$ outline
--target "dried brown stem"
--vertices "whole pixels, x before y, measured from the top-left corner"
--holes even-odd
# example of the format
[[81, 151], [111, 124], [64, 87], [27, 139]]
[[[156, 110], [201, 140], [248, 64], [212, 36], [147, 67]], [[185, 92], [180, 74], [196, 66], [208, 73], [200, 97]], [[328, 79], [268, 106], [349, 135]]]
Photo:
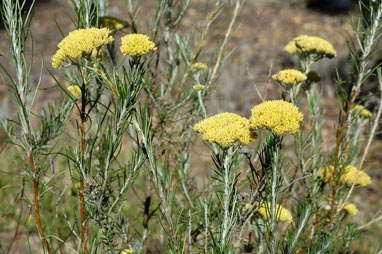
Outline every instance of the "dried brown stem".
[[375, 136], [382, 112], [382, 81], [380, 78], [379, 83], [379, 88], [381, 96], [379, 104], [378, 109], [373, 125], [372, 129], [370, 134], [360, 162], [355, 178], [349, 191], [346, 197], [339, 210], [342, 210], [345, 205], [350, 197], [355, 187], [355, 182], [362, 168], [370, 148], [373, 140]]
[[[336, 148], [334, 168], [333, 171], [333, 175], [336, 176], [339, 163], [339, 158], [340, 150], [345, 130], [346, 125], [348, 120], [351, 107], [355, 99], [359, 92], [364, 79], [368, 72], [367, 70], [367, 66], [369, 62], [369, 57], [374, 47], [379, 36], [379, 30], [381, 26], [382, 14], [382, 4], [379, 4], [374, 18], [368, 34], [364, 39], [364, 46], [361, 42], [360, 44], [363, 55], [360, 59], [357, 81], [352, 91], [353, 91], [352, 95], [348, 104], [347, 110], [343, 121], [341, 125], [341, 129], [339, 134]], [[339, 180], [333, 179], [332, 183], [331, 208], [331, 222], [334, 223], [334, 218], [336, 214], [336, 207], [337, 189], [339, 185]]]
[[[85, 162], [85, 126], [86, 114], [86, 94], [85, 83], [86, 69], [83, 73], [82, 97], [81, 119], [81, 149], [82, 163], [84, 166]], [[80, 207], [81, 227], [81, 231], [82, 241], [84, 252], [84, 254], [88, 254], [88, 250], [86, 242], [86, 235], [85, 214], [85, 208], [84, 187], [84, 180], [82, 175], [80, 175]]]
[[36, 221], [38, 228], [39, 233], [44, 244], [45, 244], [49, 254], [51, 254], [52, 253], [51, 248], [45, 236], [42, 226], [40, 217], [39, 204], [38, 184], [37, 179], [35, 165], [34, 159], [32, 150], [31, 152], [30, 150], [29, 156], [29, 160], [33, 176], [34, 194], [34, 205]]
[[150, 209], [152, 192], [151, 190], [152, 188], [150, 179], [149, 172], [147, 172], [146, 183], [146, 195], [144, 203], [144, 211], [143, 226], [145, 229], [149, 229], [148, 228], [150, 217]]
[[[356, 97], [358, 93], [358, 90], [354, 90], [354, 91], [350, 100], [346, 111], [345, 116], [342, 122], [340, 131], [339, 133], [336, 147], [335, 160], [333, 172], [333, 176], [337, 176], [337, 170], [339, 162], [339, 155], [342, 142], [345, 130], [345, 127], [349, 117], [350, 111], [351, 108]], [[334, 179], [337, 177], [333, 177], [331, 189], [331, 199], [330, 197], [331, 205], [331, 221], [332, 223], [336, 214], [336, 207], [337, 189], [339, 185], [339, 180]], [[361, 76], [363, 75], [359, 75], [358, 80], [358, 82], [361, 82], [362, 77]]]
[[[341, 124], [341, 128], [339, 133], [336, 147], [335, 160], [333, 172], [333, 175], [336, 176], [339, 163], [340, 152], [343, 139], [351, 108], [360, 90], [361, 86], [364, 81], [364, 78], [367, 74], [367, 66], [369, 62], [369, 57], [374, 46], [377, 40], [380, 24], [382, 17], [382, 9], [378, 7], [378, 10], [374, 19], [371, 26], [369, 35], [364, 39], [365, 45], [360, 44], [363, 53], [360, 59], [359, 69], [358, 74], [357, 81], [352, 91], [352, 95], [349, 101], [346, 112], [345, 116]], [[339, 185], [339, 179], [335, 180], [336, 177], [334, 177], [331, 184], [332, 191], [331, 192], [331, 222], [334, 223], [334, 218], [336, 214], [336, 207], [337, 189]], [[381, 7], [381, 5], [378, 6]]]

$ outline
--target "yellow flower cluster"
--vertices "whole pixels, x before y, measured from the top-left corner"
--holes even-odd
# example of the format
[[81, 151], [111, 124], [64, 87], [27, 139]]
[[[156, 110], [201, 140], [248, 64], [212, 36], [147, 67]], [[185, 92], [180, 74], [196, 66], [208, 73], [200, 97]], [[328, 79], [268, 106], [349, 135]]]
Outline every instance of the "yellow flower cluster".
[[281, 100], [269, 100], [271, 101], [266, 101], [252, 108], [252, 114], [250, 120], [250, 124], [251, 128], [256, 129], [264, 127], [273, 130], [276, 134], [281, 135], [288, 132], [295, 134], [299, 131], [300, 125], [303, 119], [303, 115], [296, 106], [288, 102]]
[[370, 111], [363, 106], [361, 105], [355, 105], [353, 109], [357, 111], [357, 113], [358, 111], [360, 115], [366, 118], [370, 118], [372, 114], [371, 111]]
[[83, 57], [91, 54], [103, 45], [109, 44], [113, 42], [114, 38], [110, 35], [111, 31], [106, 28], [90, 28], [84, 29], [75, 30], [69, 33], [58, 45], [59, 50], [56, 53], [52, 58], [52, 66], [55, 68], [59, 68], [67, 58], [75, 59]]
[[287, 70], [283, 70], [274, 75], [272, 75], [273, 80], [280, 82], [281, 82], [287, 85], [294, 86], [306, 80], [307, 78], [307, 76], [301, 72], [297, 70], [293, 69], [285, 69]]
[[[279, 221], [282, 221], [293, 222], [293, 218], [291, 212], [280, 205], [276, 205], [276, 209], [275, 214]], [[271, 215], [271, 203], [269, 202], [265, 203], [263, 203], [257, 212], [261, 215], [263, 219], [268, 219]]]
[[194, 130], [199, 133], [203, 134], [203, 140], [207, 141], [211, 143], [216, 143], [225, 148], [233, 145], [235, 141], [239, 141], [243, 144], [248, 144], [256, 138], [256, 135], [250, 128], [249, 120], [245, 118], [233, 113], [220, 113], [201, 121], [194, 126]]
[[288, 43], [284, 49], [284, 50], [290, 54], [295, 54], [307, 56], [312, 56], [316, 60], [326, 57], [328, 58], [332, 58], [336, 56], [336, 52], [331, 43], [326, 40], [319, 37], [314, 36], [300, 35]]
[[194, 85], [193, 88], [193, 89], [197, 91], [202, 90], [206, 87], [205, 86], [201, 84], [196, 84], [198, 85]]
[[[356, 185], [366, 186], [372, 183], [369, 175], [360, 169], [359, 171], [356, 167], [349, 165], [342, 170], [340, 178], [340, 182], [344, 183], [345, 184], [353, 184], [354, 181]], [[334, 177], [334, 167], [332, 166], [327, 166], [329, 167], [325, 167], [320, 170], [320, 175], [324, 182], [326, 182], [333, 181]], [[357, 174], [358, 170], [359, 172], [357, 177]], [[340, 170], [340, 168], [337, 169]]]
[[132, 254], [133, 252], [133, 250], [131, 249], [125, 249], [123, 250], [122, 250], [121, 254]]
[[99, 23], [100, 27], [105, 27], [110, 29], [111, 30], [118, 31], [123, 29], [129, 27], [129, 23], [125, 21], [118, 19], [114, 17], [106, 16], [104, 16], [99, 18]]
[[359, 211], [356, 206], [352, 203], [347, 203], [343, 208], [346, 212], [352, 215], [356, 215], [360, 212]]
[[196, 63], [192, 65], [192, 69], [199, 70], [207, 70], [208, 68], [209, 67], [205, 64], [200, 62], [196, 62]]
[[79, 86], [75, 85], [76, 86], [69, 86], [68, 89], [69, 91], [73, 96], [74, 97], [77, 99], [79, 99], [80, 98], [82, 94], [81, 89]]
[[150, 39], [147, 35], [139, 34], [129, 34], [121, 38], [122, 42], [122, 44], [120, 48], [121, 51], [124, 55], [137, 56], [143, 55], [151, 51], [156, 50], [155, 44]]

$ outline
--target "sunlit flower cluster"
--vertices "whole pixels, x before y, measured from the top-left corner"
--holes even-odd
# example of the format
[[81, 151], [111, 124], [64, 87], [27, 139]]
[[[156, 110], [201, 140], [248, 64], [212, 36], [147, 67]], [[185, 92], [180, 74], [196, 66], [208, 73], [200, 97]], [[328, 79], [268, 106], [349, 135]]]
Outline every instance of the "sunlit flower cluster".
[[353, 110], [354, 110], [360, 114], [362, 116], [366, 118], [370, 118], [372, 114], [371, 111], [370, 111], [363, 106], [361, 105], [357, 105], [355, 106], [354, 106]]
[[125, 21], [118, 19], [114, 17], [106, 16], [104, 16], [99, 18], [99, 23], [100, 27], [105, 27], [110, 29], [111, 30], [118, 31], [123, 29], [129, 27], [129, 23]]
[[281, 82], [287, 85], [294, 86], [306, 80], [307, 78], [307, 76], [301, 72], [297, 70], [293, 69], [288, 69], [280, 71], [276, 74], [272, 75], [273, 80], [280, 82]]
[[198, 85], [194, 85], [193, 88], [194, 90], [199, 91], [204, 89], [205, 87], [205, 86], [201, 84], [196, 84]]
[[348, 214], [352, 215], [356, 215], [360, 212], [359, 211], [355, 205], [356, 204], [351, 203], [347, 203], [343, 208]]
[[[280, 205], [276, 205], [276, 209], [275, 214], [278, 220], [280, 221], [293, 222], [293, 218], [291, 212], [282, 206]], [[265, 202], [267, 203], [263, 203], [259, 209], [258, 208], [257, 213], [259, 213], [263, 219], [267, 219], [270, 218], [271, 214], [271, 203], [269, 202]]]
[[121, 52], [125, 55], [136, 56], [140, 56], [150, 52], [151, 51], [156, 50], [155, 44], [150, 39], [147, 35], [139, 34], [129, 34], [121, 38], [122, 43], [120, 48]]
[[112, 43], [114, 39], [110, 34], [112, 32], [106, 28], [89, 28], [87, 29], [81, 29], [75, 30], [69, 33], [58, 45], [59, 50], [56, 53], [52, 58], [52, 66], [55, 68], [59, 68], [68, 58], [73, 59], [77, 59], [91, 54], [98, 50], [98, 48], [104, 45]]
[[316, 60], [323, 58], [332, 58], [336, 56], [336, 52], [331, 43], [326, 40], [319, 37], [314, 36], [300, 35], [288, 43], [284, 49], [284, 50], [290, 54], [297, 54], [303, 56], [309, 56]]
[[249, 124], [249, 120], [245, 118], [233, 113], [220, 113], [201, 121], [194, 126], [194, 130], [199, 133], [203, 134], [203, 140], [207, 141], [211, 143], [216, 143], [225, 148], [233, 145], [235, 141], [239, 141], [243, 144], [247, 144], [254, 140], [256, 137], [255, 133], [251, 130]]
[[81, 89], [79, 86], [75, 85], [76, 86], [70, 86], [67, 88], [69, 91], [73, 96], [74, 97], [77, 99], [79, 99], [80, 98], [82, 94]]
[[[349, 165], [345, 167], [345, 168], [341, 170], [340, 181], [341, 183], [346, 184], [353, 184], [354, 181], [356, 185], [366, 186], [372, 183], [369, 175], [360, 169], [359, 171], [356, 167]], [[329, 167], [325, 167], [320, 170], [320, 175], [324, 182], [328, 182], [333, 181], [334, 177], [334, 167], [332, 166], [327, 166]], [[337, 169], [340, 170], [340, 168]], [[358, 172], [358, 177], [357, 175]]]
[[289, 132], [295, 134], [299, 131], [300, 125], [303, 119], [303, 115], [296, 106], [288, 102], [281, 100], [269, 100], [271, 101], [266, 101], [252, 108], [252, 114], [250, 120], [250, 124], [251, 128], [256, 129], [264, 127], [273, 130], [276, 134], [281, 135]]
[[209, 67], [205, 64], [201, 62], [197, 62], [192, 65], [192, 69], [199, 70], [207, 70], [208, 68]]

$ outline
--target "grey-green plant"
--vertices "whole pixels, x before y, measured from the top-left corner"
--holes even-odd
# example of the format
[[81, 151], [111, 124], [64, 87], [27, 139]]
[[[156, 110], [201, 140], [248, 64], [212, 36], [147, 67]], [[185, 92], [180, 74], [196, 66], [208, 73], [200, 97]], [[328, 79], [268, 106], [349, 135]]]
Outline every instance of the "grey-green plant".
[[[26, 227], [28, 240], [25, 247], [32, 253], [61, 253], [198, 253], [316, 253], [352, 253], [351, 242], [359, 237], [361, 231], [346, 220], [349, 214], [345, 208], [348, 203], [376, 132], [382, 110], [382, 97], [371, 118], [366, 118], [353, 108], [356, 103], [366, 104], [368, 98], [360, 97], [362, 86], [370, 76], [377, 76], [381, 97], [382, 77], [380, 67], [370, 68], [371, 60], [382, 32], [382, 3], [378, 1], [359, 1], [362, 15], [353, 27], [355, 40], [348, 39], [352, 68], [352, 81], [347, 84], [338, 79], [340, 116], [334, 151], [325, 149], [322, 132], [325, 116], [316, 64], [320, 57], [296, 54], [301, 72], [309, 78], [294, 87], [283, 86], [281, 98], [301, 108], [303, 104], [308, 105], [304, 122], [295, 135], [280, 135], [269, 129], [249, 129], [257, 134], [255, 144], [247, 146], [236, 142], [227, 147], [204, 140], [212, 161], [206, 163], [207, 174], [203, 182], [194, 173], [197, 166], [192, 149], [196, 142], [193, 128], [197, 122], [209, 118], [211, 110], [206, 102], [219, 87], [219, 77], [224, 59], [229, 56], [228, 47], [245, 0], [223, 1], [206, 1], [206, 15], [202, 27], [193, 35], [182, 32], [182, 23], [194, 1], [156, 0], [155, 14], [144, 27], [140, 22], [140, 0], [125, 0], [128, 21], [115, 19], [115, 23], [122, 22], [121, 29], [111, 28], [111, 35], [117, 37], [126, 33], [148, 35], [157, 48], [145, 55], [123, 56], [118, 49], [119, 39], [97, 49], [95, 58], [85, 54], [76, 59], [71, 59], [56, 71], [42, 64], [38, 83], [31, 81], [33, 57], [28, 58], [26, 46], [33, 44], [30, 26], [33, 16], [33, 7], [25, 11], [24, 2], [4, 0], [1, 11], [9, 41], [8, 59], [13, 65], [13, 71], [0, 64], [3, 81], [12, 97], [17, 112], [2, 123], [7, 143], [13, 145], [18, 155], [17, 166], [23, 170], [5, 172], [22, 178], [23, 191], [19, 198], [21, 205], [33, 210], [33, 216], [22, 224], [20, 211], [14, 240], [20, 227]], [[103, 26], [101, 20], [110, 19], [107, 0], [71, 0], [73, 15], [71, 19], [76, 30]], [[41, 91], [40, 83], [43, 75], [50, 75], [54, 81], [54, 88], [60, 95], [58, 102], [44, 105], [42, 110], [36, 105]], [[216, 52], [207, 60], [204, 55], [205, 43], [215, 23], [224, 19], [223, 14], [227, 14], [226, 32], [215, 46]], [[357, 164], [358, 169], [354, 180], [346, 185], [342, 181], [347, 166]], [[322, 168], [333, 166], [332, 178], [326, 182]], [[42, 245], [31, 245], [31, 235], [38, 233]], [[77, 94], [68, 89], [66, 82], [78, 89]], [[4, 253], [12, 253], [13, 240]], [[58, 34], [64, 35], [58, 23]], [[24, 194], [24, 187], [33, 194]], [[52, 212], [54, 216], [41, 216]]]

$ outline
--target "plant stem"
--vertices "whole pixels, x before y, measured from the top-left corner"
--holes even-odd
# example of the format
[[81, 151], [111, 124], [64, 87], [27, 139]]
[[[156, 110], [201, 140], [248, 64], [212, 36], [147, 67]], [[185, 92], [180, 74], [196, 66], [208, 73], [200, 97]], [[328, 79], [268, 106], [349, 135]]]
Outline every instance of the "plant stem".
[[224, 164], [224, 196], [223, 200], [224, 204], [224, 212], [223, 227], [223, 231], [221, 241], [221, 247], [223, 248], [227, 240], [227, 237], [229, 229], [229, 214], [230, 196], [230, 177], [229, 166], [225, 164], [229, 164], [229, 159], [225, 157]]
[[203, 116], [206, 120], [207, 116], [207, 115], [203, 100], [202, 96], [201, 91], [197, 91], [199, 102], [200, 106], [202, 110]]
[[150, 213], [151, 195], [152, 197], [151, 190], [152, 188], [150, 179], [149, 172], [147, 172], [146, 183], [146, 195], [144, 203], [144, 210], [143, 227], [146, 229], [148, 229], [149, 221], [150, 217]]
[[51, 248], [44, 234], [40, 218], [39, 206], [39, 202], [38, 185], [36, 174], [35, 164], [34, 160], [33, 153], [31, 150], [29, 153], [29, 160], [31, 168], [31, 170], [33, 174], [34, 196], [34, 205], [36, 221], [38, 228], [39, 233], [43, 242], [46, 246], [48, 250], [48, 253], [50, 254], [52, 253]]
[[[380, 8], [382, 4], [379, 4], [376, 15], [373, 19], [372, 25], [370, 30], [370, 34], [364, 39], [364, 45], [360, 45], [362, 48], [362, 55], [360, 59], [358, 75], [356, 84], [353, 88], [351, 97], [349, 101], [345, 115], [343, 120], [341, 124], [341, 128], [338, 137], [335, 155], [335, 160], [334, 164], [333, 175], [336, 176], [339, 163], [339, 157], [342, 143], [351, 108], [357, 96], [364, 81], [365, 75], [366, 77], [368, 73], [367, 66], [370, 60], [369, 59], [370, 54], [376, 43], [378, 36], [378, 31], [381, 26], [382, 14], [382, 8]], [[336, 205], [337, 189], [340, 181], [334, 179], [337, 177], [333, 177], [332, 183], [331, 200], [331, 216], [330, 220], [333, 224], [336, 213]], [[370, 10], [371, 12], [374, 10]]]
[[[83, 74], [82, 96], [82, 105], [80, 117], [81, 117], [81, 146], [82, 168], [84, 168], [85, 162], [85, 134], [86, 106], [86, 98], [85, 79], [86, 71], [84, 71]], [[84, 180], [82, 175], [80, 175], [80, 209], [81, 225], [82, 245], [83, 243], [84, 254], [88, 254], [88, 251], [86, 241], [86, 235], [85, 214], [85, 208], [84, 187]]]

